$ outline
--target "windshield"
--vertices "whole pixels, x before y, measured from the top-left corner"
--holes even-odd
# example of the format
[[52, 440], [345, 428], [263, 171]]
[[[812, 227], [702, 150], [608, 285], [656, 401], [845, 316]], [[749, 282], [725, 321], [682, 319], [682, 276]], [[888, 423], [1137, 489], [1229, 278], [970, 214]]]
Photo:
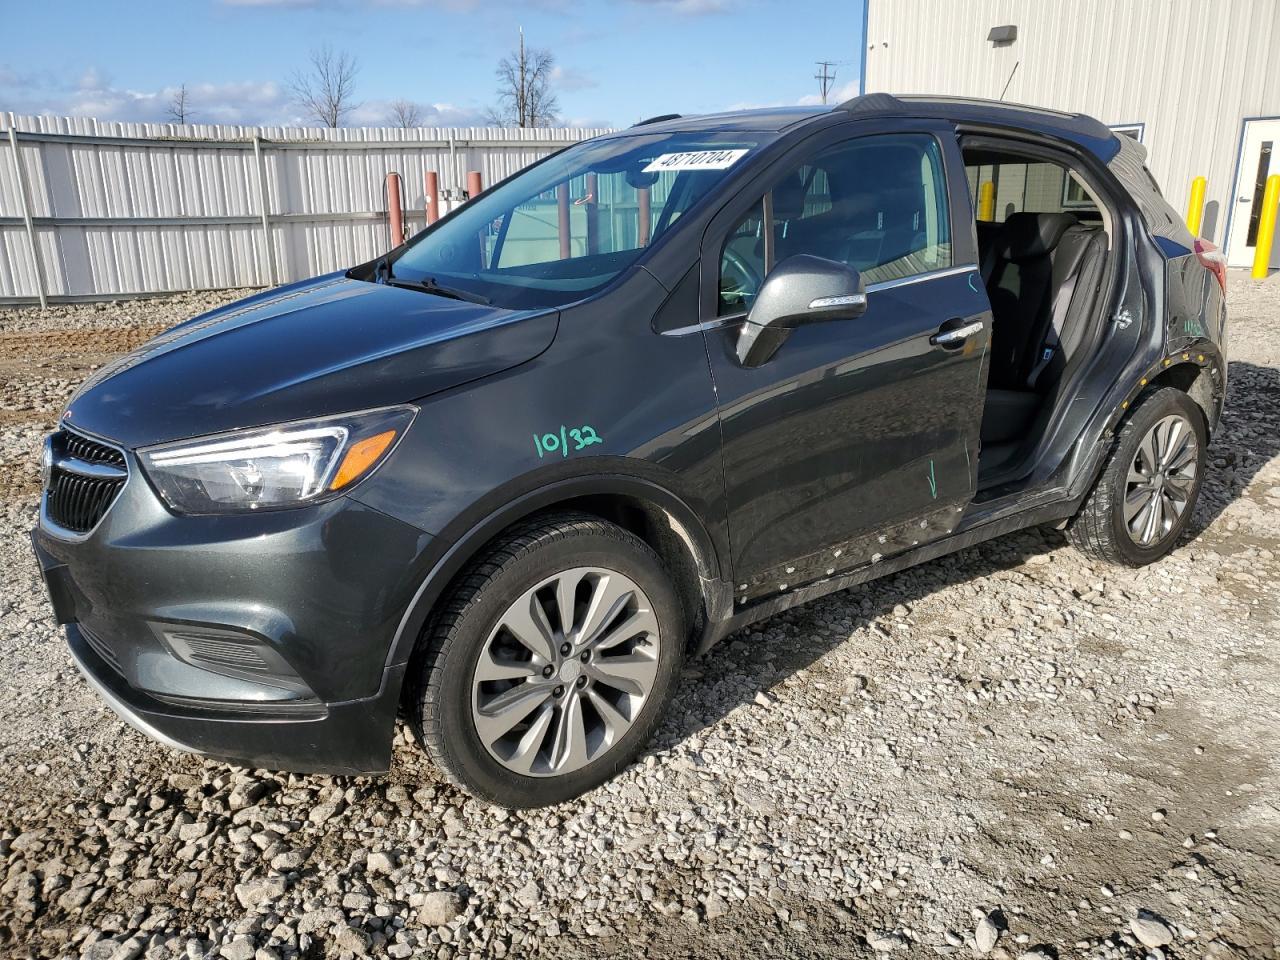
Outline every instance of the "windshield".
[[612, 281], [761, 143], [761, 134], [693, 132], [618, 137], [579, 144], [512, 178], [491, 193], [471, 202], [401, 253], [391, 264], [396, 281], [430, 283], [507, 308], [555, 307], [585, 297]]

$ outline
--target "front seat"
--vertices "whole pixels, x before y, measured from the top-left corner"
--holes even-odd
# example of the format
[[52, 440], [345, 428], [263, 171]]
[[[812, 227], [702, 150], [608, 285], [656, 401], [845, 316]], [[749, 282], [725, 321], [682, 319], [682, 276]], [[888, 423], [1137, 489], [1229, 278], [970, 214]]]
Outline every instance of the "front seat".
[[1103, 259], [1106, 238], [1098, 228], [1082, 225], [1075, 216], [1065, 213], [1017, 213], [1010, 215], [993, 244], [987, 287], [993, 314], [991, 362], [981, 436], [987, 444], [1009, 443], [1025, 436], [1049, 392], [1060, 377], [1084, 333], [1084, 324], [1072, 321], [1090, 300]]

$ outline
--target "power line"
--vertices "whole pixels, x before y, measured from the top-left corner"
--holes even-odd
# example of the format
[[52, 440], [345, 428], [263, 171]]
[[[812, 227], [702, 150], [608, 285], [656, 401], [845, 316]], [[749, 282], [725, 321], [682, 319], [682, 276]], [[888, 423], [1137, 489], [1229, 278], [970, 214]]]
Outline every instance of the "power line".
[[830, 68], [836, 66], [835, 62], [829, 61], [818, 61], [817, 66], [821, 68], [821, 72], [814, 75], [814, 79], [819, 80], [819, 85], [821, 101], [824, 105], [827, 103], [828, 95], [831, 89], [836, 75], [835, 72], [830, 72]]

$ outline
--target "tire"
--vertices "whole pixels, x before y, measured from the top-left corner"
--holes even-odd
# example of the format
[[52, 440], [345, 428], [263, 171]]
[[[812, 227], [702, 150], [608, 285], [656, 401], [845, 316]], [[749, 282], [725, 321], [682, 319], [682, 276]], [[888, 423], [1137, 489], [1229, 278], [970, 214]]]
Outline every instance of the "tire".
[[[1203, 480], [1207, 456], [1208, 432], [1203, 412], [1187, 394], [1173, 387], [1162, 387], [1142, 396], [1122, 425], [1110, 455], [1094, 487], [1067, 529], [1069, 540], [1081, 553], [1113, 564], [1134, 567], [1146, 565], [1168, 554], [1175, 546], [1193, 514]], [[1168, 464], [1176, 464], [1189, 457], [1186, 469], [1150, 469], [1142, 465], [1160, 445], [1159, 435], [1169, 439]], [[1188, 431], [1196, 447], [1191, 453], [1177, 446], [1187, 440], [1186, 432], [1168, 433], [1176, 422], [1180, 431]], [[1155, 505], [1157, 495], [1168, 500], [1158, 510]], [[1142, 447], [1150, 439], [1155, 446]], [[1126, 512], [1126, 498], [1131, 498]]]
[[[449, 781], [480, 798], [510, 808], [538, 807], [570, 800], [612, 778], [635, 758], [654, 732], [678, 679], [687, 636], [684, 612], [670, 575], [655, 552], [636, 536], [615, 525], [584, 514], [556, 514], [521, 524], [495, 542], [462, 576], [428, 626], [410, 668], [409, 718], [419, 742]], [[510, 732], [498, 734], [512, 717], [519, 717]], [[567, 634], [561, 621], [570, 617], [575, 621]]]

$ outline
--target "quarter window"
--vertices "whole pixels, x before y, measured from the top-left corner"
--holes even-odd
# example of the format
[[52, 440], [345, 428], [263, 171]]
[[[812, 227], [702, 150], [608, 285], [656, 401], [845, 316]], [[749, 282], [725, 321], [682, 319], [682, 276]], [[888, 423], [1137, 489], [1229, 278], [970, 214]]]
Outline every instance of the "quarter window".
[[721, 256], [719, 314], [725, 316], [749, 310], [765, 274], [773, 263], [803, 253], [845, 263], [860, 271], [867, 284], [903, 278], [952, 266], [950, 220], [940, 146], [934, 137], [922, 134], [867, 136], [830, 146], [784, 175], [771, 192], [772, 263], [765, 263], [764, 225], [759, 204], [746, 215], [726, 240]]

